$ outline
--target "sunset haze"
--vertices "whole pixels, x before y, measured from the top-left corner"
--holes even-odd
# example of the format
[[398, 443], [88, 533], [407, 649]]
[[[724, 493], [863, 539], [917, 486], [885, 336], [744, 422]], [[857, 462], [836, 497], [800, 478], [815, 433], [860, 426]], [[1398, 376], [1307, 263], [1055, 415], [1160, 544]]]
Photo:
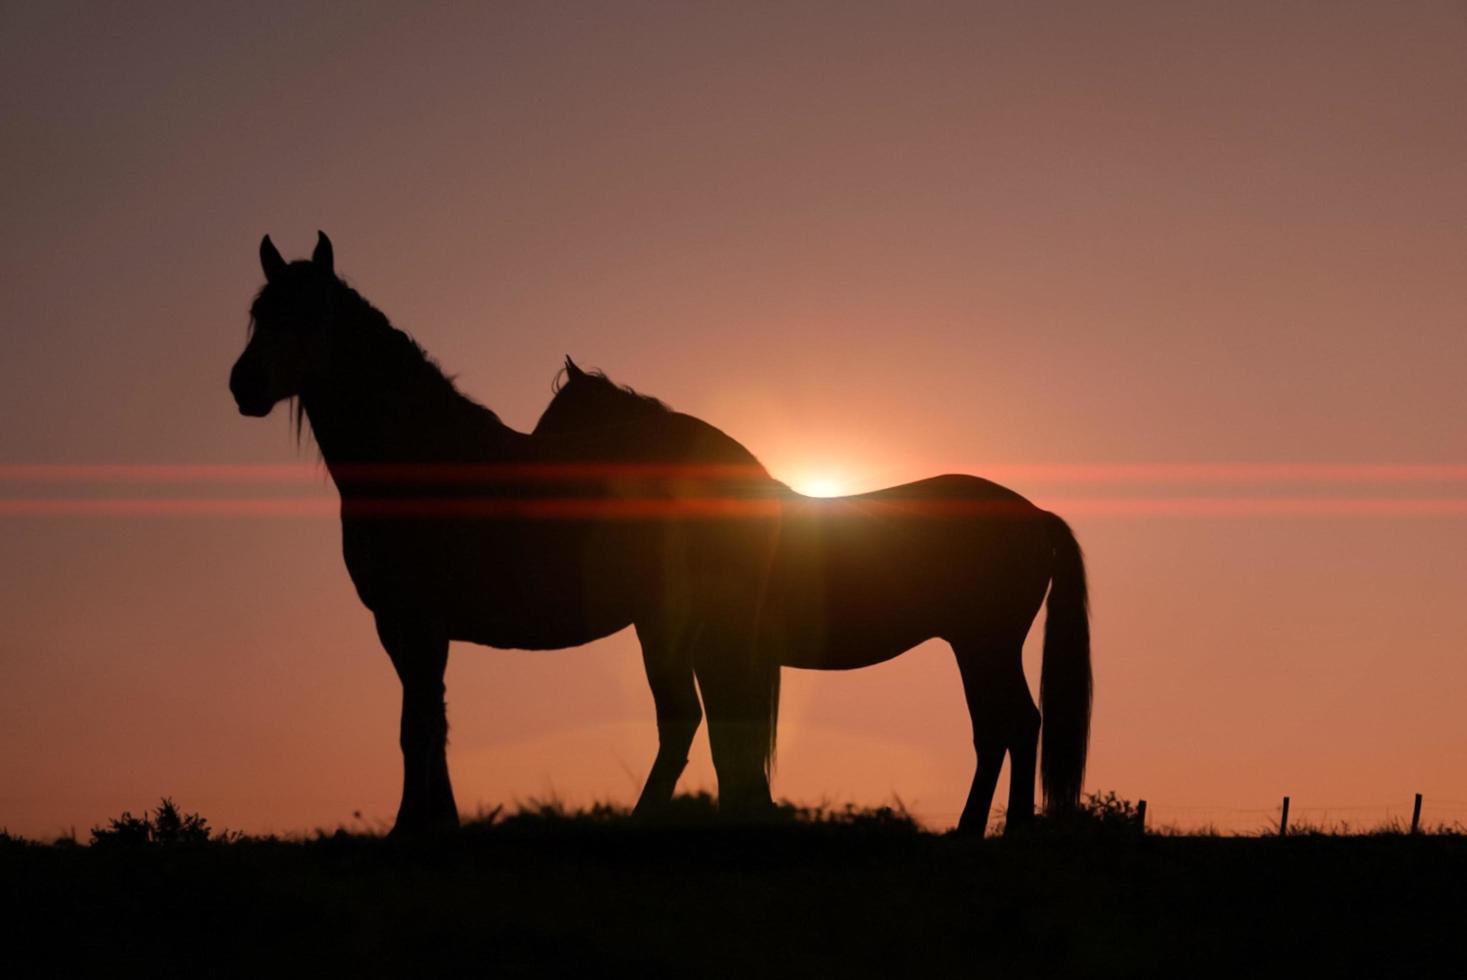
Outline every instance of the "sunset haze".
[[[0, 248], [0, 829], [47, 839], [171, 797], [222, 827], [282, 832], [390, 822], [400, 789], [399, 682], [343, 567], [334, 493], [308, 432], [298, 445], [286, 405], [264, 420], [241, 418], [226, 385], [263, 278], [256, 247], [267, 232], [288, 259], [305, 257], [324, 228], [342, 276], [429, 352], [465, 393], [523, 432], [533, 426], [566, 355], [732, 434], [777, 477], [812, 495], [855, 493], [947, 472], [988, 476], [1069, 520], [1089, 562], [1096, 695], [1087, 788], [1148, 800], [1154, 822], [1258, 830], [1286, 793], [1305, 820], [1405, 817], [1421, 791], [1428, 822], [1467, 822], [1467, 394], [1467, 10], [1449, 3], [441, 4], [9, 4], [0, 9], [0, 205], [8, 229]], [[449, 756], [464, 814], [531, 797], [631, 803], [657, 747], [652, 704], [633, 633], [576, 649], [530, 653], [455, 644], [448, 669]], [[775, 795], [805, 801], [901, 802], [936, 828], [954, 824], [972, 777], [973, 748], [957, 670], [947, 645], [934, 641], [895, 661], [845, 674], [785, 670]], [[715, 788], [704, 731], [681, 787]], [[1040, 623], [1025, 663], [1037, 691]]]

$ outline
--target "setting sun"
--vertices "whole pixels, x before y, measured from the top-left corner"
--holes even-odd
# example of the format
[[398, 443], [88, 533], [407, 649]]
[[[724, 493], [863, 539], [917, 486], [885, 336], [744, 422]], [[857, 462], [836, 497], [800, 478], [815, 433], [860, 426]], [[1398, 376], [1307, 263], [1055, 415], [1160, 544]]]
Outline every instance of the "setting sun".
[[799, 493], [812, 497], [836, 497], [849, 495], [851, 491], [849, 481], [830, 473], [816, 473], [791, 481], [790, 486]]

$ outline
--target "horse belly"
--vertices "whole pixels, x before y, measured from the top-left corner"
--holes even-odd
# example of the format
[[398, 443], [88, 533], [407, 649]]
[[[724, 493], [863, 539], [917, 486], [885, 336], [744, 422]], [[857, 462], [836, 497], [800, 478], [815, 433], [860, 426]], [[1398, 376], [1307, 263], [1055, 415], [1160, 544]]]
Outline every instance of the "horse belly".
[[839, 549], [824, 549], [817, 558], [806, 556], [782, 564], [770, 601], [764, 636], [783, 665], [803, 669], [844, 670], [870, 666], [895, 657], [940, 633], [940, 616], [933, 599], [891, 569], [867, 565], [860, 557], [841, 553]]
[[571, 525], [509, 526], [486, 522], [384, 523], [380, 527], [347, 528], [345, 547], [349, 571], [365, 604], [375, 611], [391, 608], [406, 609], [444, 623], [452, 639], [501, 648], [554, 649], [580, 645], [611, 634], [629, 625], [633, 575], [617, 549], [592, 548], [583, 530]]

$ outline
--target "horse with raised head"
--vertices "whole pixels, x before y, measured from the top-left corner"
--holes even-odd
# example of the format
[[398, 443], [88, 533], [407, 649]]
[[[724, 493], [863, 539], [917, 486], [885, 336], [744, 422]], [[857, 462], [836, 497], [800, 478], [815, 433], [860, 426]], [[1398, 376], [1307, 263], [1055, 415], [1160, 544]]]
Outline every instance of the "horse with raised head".
[[705, 708], [722, 809], [738, 812], [767, 810], [778, 695], [779, 666], [755, 645], [755, 628], [778, 523], [768, 477], [744, 449], [714, 427], [688, 416], [662, 412], [655, 435], [627, 427], [549, 434], [521, 434], [459, 392], [414, 341], [335, 274], [332, 243], [321, 233], [311, 260], [286, 263], [267, 236], [259, 249], [266, 282], [252, 303], [250, 340], [231, 372], [230, 387], [241, 414], [264, 417], [282, 400], [297, 399], [340, 494], [344, 559], [402, 684], [403, 794], [394, 829], [401, 832], [456, 825], [457, 813], [447, 766], [444, 673], [451, 640], [504, 648], [545, 649], [575, 646], [635, 626], [656, 703], [661, 744], [637, 807], [643, 813], [670, 799]]
[[457, 391], [416, 344], [335, 275], [331, 243], [322, 233], [311, 261], [285, 262], [267, 237], [260, 247], [266, 283], [251, 307], [252, 333], [229, 382], [241, 412], [259, 417], [283, 399], [297, 398], [342, 497], [343, 546], [348, 570], [403, 684], [404, 782], [398, 830], [453, 824], [457, 819], [447, 768], [443, 675], [450, 640], [532, 649], [572, 646], [635, 625], [656, 708], [660, 747], [636, 808], [643, 814], [669, 801], [706, 709], [722, 808], [742, 812], [767, 809], [781, 666], [843, 670], [881, 662], [936, 636], [955, 650], [973, 726], [978, 766], [959, 828], [982, 832], [1004, 756], [1012, 758], [1008, 819], [1015, 827], [1032, 814], [1040, 719], [1021, 670], [1022, 641], [1049, 592], [1042, 681], [1044, 794], [1053, 809], [1072, 808], [1079, 798], [1087, 745], [1091, 687], [1084, 571], [1079, 549], [1065, 522], [1002, 487], [974, 477], [946, 476], [850, 498], [806, 499], [770, 477], [748, 451], [714, 427], [566, 363], [567, 379], [531, 434], [518, 433]]

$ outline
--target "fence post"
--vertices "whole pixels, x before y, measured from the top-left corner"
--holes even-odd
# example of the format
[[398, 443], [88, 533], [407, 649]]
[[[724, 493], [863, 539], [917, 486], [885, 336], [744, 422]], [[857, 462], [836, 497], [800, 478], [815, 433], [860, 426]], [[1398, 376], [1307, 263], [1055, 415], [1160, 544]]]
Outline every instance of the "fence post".
[[1146, 814], [1147, 804], [1145, 798], [1138, 801], [1136, 809], [1136, 822], [1139, 832], [1144, 835], [1146, 823]]
[[1286, 836], [1290, 802], [1290, 797], [1286, 795], [1282, 801], [1282, 808], [1279, 831], [1279, 836], [1282, 837]]
[[1418, 833], [1421, 809], [1422, 805], [1422, 794], [1418, 792], [1415, 796], [1410, 832], [1413, 835]]

